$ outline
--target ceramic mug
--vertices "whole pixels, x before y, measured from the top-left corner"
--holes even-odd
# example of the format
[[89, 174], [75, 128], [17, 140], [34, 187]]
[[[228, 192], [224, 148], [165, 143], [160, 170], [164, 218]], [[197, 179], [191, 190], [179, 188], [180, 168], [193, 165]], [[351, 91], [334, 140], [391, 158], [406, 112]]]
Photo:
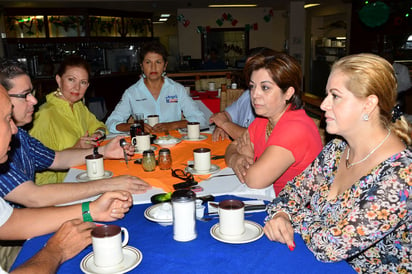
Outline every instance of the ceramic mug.
[[239, 236], [244, 233], [245, 229], [244, 220], [244, 203], [239, 200], [225, 200], [220, 202], [219, 203], [218, 211], [219, 217], [219, 229], [221, 234], [227, 236]]
[[85, 157], [86, 162], [87, 174], [88, 178], [91, 179], [95, 179], [103, 177], [105, 172], [104, 167], [103, 155], [99, 154], [90, 154]]
[[188, 122], [187, 125], [187, 135], [188, 139], [199, 139], [200, 135], [200, 123], [198, 122]]
[[135, 135], [137, 136], [132, 138], [132, 145], [134, 145], [136, 150], [142, 152], [146, 150], [150, 150], [151, 146], [150, 145], [150, 135], [149, 133], [141, 132], [139, 133], [138, 133]]
[[215, 91], [216, 89], [216, 83], [214, 82], [209, 82], [208, 85], [208, 90], [211, 91]]
[[208, 148], [197, 148], [193, 150], [194, 158], [194, 169], [197, 171], [202, 172], [206, 172], [210, 170], [211, 166], [211, 150]]
[[[128, 243], [129, 237], [128, 232], [126, 228], [115, 225], [102, 225], [94, 228], [91, 233], [92, 239], [92, 244], [94, 255], [94, 264], [99, 267], [110, 267], [115, 266], [120, 263], [123, 259], [123, 247]], [[124, 238], [122, 242], [122, 233]]]
[[148, 115], [147, 118], [147, 123], [152, 127], [157, 124], [159, 123], [159, 115]]

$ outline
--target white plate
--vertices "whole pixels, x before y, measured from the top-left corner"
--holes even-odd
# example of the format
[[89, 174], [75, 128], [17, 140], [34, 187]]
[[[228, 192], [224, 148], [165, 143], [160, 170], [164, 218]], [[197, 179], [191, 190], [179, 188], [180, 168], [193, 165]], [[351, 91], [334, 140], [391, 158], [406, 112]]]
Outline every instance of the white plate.
[[256, 223], [251, 221], [245, 220], [245, 231], [242, 235], [238, 236], [226, 236], [220, 233], [220, 224], [218, 223], [211, 227], [210, 232], [211, 236], [217, 240], [225, 243], [240, 244], [252, 242], [257, 240], [263, 236], [263, 229], [260, 225]]
[[161, 146], [159, 147], [164, 147], [169, 148], [174, 146], [182, 141], [181, 139], [172, 137], [167, 139], [162, 139], [162, 136], [154, 141], [154, 144]]
[[125, 273], [135, 268], [141, 262], [143, 257], [141, 251], [131, 246], [125, 246], [123, 249], [124, 258], [122, 262], [115, 266], [109, 267], [99, 267], [94, 264], [93, 252], [90, 253], [83, 258], [80, 264], [80, 267], [83, 272], [89, 274], [104, 274]]
[[[156, 151], [157, 149], [157, 147], [156, 146], [152, 146], [151, 145], [150, 150]], [[143, 154], [144, 151], [139, 151], [135, 149], [135, 153], [138, 154]]]
[[87, 171], [86, 171], [77, 175], [76, 178], [78, 182], [84, 182], [93, 180], [104, 179], [111, 178], [113, 175], [114, 174], [110, 171], [106, 171], [104, 172], [104, 176], [96, 178], [94, 178], [90, 179], [87, 174]]
[[168, 218], [164, 219], [156, 218], [155, 215], [156, 211], [163, 205], [163, 203], [159, 203], [151, 206], [146, 209], [144, 213], [145, 218], [151, 221], [156, 222], [160, 224], [165, 226], [170, 225], [173, 223], [173, 218]]
[[210, 170], [208, 171], [198, 171], [195, 169], [189, 166], [184, 169], [186, 170], [184, 171], [189, 172], [194, 175], [206, 175], [215, 173], [220, 170], [220, 167], [214, 164], [212, 164]]
[[183, 136], [182, 139], [186, 141], [200, 141], [204, 140], [208, 138], [208, 136], [204, 135], [201, 134], [198, 139], [189, 139], [187, 135]]

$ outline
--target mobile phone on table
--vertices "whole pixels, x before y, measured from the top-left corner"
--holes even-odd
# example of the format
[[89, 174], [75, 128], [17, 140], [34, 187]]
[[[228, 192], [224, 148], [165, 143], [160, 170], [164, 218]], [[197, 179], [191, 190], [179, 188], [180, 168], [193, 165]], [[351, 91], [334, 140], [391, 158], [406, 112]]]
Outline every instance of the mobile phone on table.
[[186, 181], [184, 182], [178, 183], [173, 185], [173, 186], [175, 190], [182, 189], [187, 189], [193, 186], [197, 185], [197, 182], [193, 181]]

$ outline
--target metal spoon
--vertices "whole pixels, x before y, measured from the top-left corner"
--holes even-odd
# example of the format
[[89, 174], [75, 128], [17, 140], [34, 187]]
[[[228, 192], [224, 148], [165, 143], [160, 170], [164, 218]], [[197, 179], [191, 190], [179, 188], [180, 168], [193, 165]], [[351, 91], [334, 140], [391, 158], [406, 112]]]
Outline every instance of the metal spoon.
[[127, 141], [126, 140], [122, 138], [121, 140], [120, 138], [120, 145], [123, 149], [124, 154], [124, 158], [127, 166], [128, 167], [127, 153], [126, 152], [125, 147], [127, 143]]

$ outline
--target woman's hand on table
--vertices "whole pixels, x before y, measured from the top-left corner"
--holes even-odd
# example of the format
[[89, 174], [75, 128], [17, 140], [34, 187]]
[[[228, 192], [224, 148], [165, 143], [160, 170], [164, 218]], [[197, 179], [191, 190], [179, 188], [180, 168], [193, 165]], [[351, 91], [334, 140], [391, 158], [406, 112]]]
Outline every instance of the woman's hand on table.
[[250, 136], [248, 131], [245, 131], [242, 135], [242, 136], [237, 139], [236, 140], [236, 146], [238, 153], [244, 155], [253, 159], [254, 155], [254, 146], [250, 139]]
[[127, 191], [133, 194], [139, 194], [144, 193], [149, 189], [152, 187], [149, 184], [137, 177], [128, 175], [120, 175], [122, 176], [118, 176], [108, 179], [106, 185], [108, 185], [110, 190], [111, 191], [118, 190], [122, 190]]
[[[116, 137], [112, 139], [109, 143], [103, 146], [99, 149], [99, 152], [103, 154], [105, 159], [124, 159], [124, 154], [123, 149], [120, 145], [120, 139], [124, 138], [124, 136], [116, 136]], [[128, 156], [130, 156], [130, 157], [134, 155], [135, 150], [134, 146], [129, 143], [128, 142], [124, 148]], [[131, 158], [127, 159], [130, 160]]]
[[107, 222], [112, 221], [123, 218], [125, 213], [129, 211], [129, 210], [132, 205], [132, 197], [130, 192], [124, 191], [114, 191], [112, 192], [106, 192], [96, 200], [90, 203], [90, 213], [94, 221], [103, 221]]
[[88, 132], [87, 132], [81, 137], [80, 137], [76, 144], [72, 147], [75, 148], [91, 148], [97, 145], [99, 144], [95, 141], [97, 140], [95, 137], [91, 136], [88, 135]]
[[271, 220], [267, 221], [263, 229], [265, 234], [269, 240], [274, 241], [280, 242], [286, 244], [292, 252], [295, 247], [294, 238], [294, 231], [289, 218], [286, 213], [280, 212], [274, 216]]
[[232, 157], [230, 166], [234, 171], [241, 183], [245, 183], [245, 178], [247, 171], [249, 168], [253, 163], [253, 158], [242, 154], [237, 154], [237, 155]]

